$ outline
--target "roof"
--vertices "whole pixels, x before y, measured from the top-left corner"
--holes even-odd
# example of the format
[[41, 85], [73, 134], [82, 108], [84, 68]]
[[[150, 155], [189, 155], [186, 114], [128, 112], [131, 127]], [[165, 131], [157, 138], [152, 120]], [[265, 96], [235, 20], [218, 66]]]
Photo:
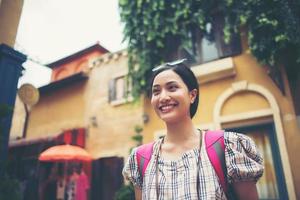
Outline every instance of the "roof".
[[95, 44], [87, 48], [77, 52], [73, 54], [56, 61], [52, 63], [46, 64], [46, 66], [53, 69], [54, 68], [61, 66], [61, 65], [76, 59], [76, 58], [81, 56], [92, 51], [97, 50], [103, 53], [104, 54], [109, 52], [109, 50], [108, 50], [102, 46], [98, 43]]
[[39, 88], [38, 88], [40, 93], [42, 94], [56, 90], [60, 88], [62, 88], [75, 82], [77, 82], [85, 80], [89, 77], [88, 76], [87, 74], [83, 72], [80, 72], [73, 75], [72, 75], [60, 80], [52, 82], [47, 85], [43, 86]]

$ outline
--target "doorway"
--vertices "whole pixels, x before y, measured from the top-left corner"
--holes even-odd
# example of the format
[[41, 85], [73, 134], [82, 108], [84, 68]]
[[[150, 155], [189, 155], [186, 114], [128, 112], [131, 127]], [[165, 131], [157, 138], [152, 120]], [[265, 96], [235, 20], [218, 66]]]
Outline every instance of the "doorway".
[[114, 199], [115, 194], [118, 189], [122, 186], [123, 182], [122, 170], [123, 168], [124, 162], [123, 158], [117, 157], [110, 157], [106, 158], [101, 158], [92, 162], [92, 174], [91, 195], [91, 199], [94, 200], [110, 200]]
[[248, 136], [253, 139], [257, 147], [262, 155], [264, 159], [264, 166], [265, 168], [264, 173], [260, 180], [258, 181], [257, 186], [258, 191], [259, 195], [259, 199], [271, 200], [280, 199], [288, 199], [288, 197], [286, 185], [280, 156], [278, 143], [277, 141], [274, 124], [272, 122], [267, 124], [259, 125], [243, 127], [234, 128], [226, 129], [226, 131], [232, 131], [242, 133]]

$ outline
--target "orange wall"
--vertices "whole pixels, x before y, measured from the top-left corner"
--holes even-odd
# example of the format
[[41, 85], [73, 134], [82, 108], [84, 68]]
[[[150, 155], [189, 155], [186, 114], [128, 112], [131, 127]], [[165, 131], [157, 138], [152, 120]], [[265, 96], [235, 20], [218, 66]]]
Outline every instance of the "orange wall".
[[51, 77], [51, 82], [55, 81], [60, 80], [74, 74], [82, 71], [86, 71], [88, 68], [89, 61], [102, 55], [103, 53], [98, 51], [94, 51], [92, 52], [86, 53], [86, 54], [78, 58], [76, 58], [76, 60], [71, 61], [61, 65], [61, 66], [53, 68], [52, 74]]

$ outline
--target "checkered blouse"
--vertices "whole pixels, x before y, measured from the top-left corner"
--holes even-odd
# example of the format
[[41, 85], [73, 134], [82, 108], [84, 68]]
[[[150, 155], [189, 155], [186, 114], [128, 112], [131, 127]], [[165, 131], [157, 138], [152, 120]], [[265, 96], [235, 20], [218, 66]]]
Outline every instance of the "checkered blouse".
[[[185, 152], [180, 159], [174, 161], [166, 160], [160, 157], [158, 159], [158, 183], [159, 199], [164, 200], [168, 199], [185, 200], [197, 200], [197, 190], [199, 190], [199, 195], [200, 199], [207, 200], [226, 199], [225, 194], [218, 180], [218, 178], [210, 162], [206, 151], [205, 144], [203, 141], [201, 151], [197, 148]], [[232, 132], [224, 132], [225, 152], [225, 157], [227, 169], [227, 176], [229, 183], [241, 181], [257, 181], [262, 175], [264, 167], [263, 166], [263, 160], [258, 151], [253, 141], [248, 137], [244, 135]], [[146, 170], [143, 180], [142, 179], [138, 169], [136, 154], [136, 149], [133, 150], [123, 170], [124, 177], [131, 181], [135, 186], [142, 189], [142, 196], [143, 200], [156, 200], [156, 172], [155, 157], [158, 153], [162, 139], [155, 142], [154, 147], [153, 154]], [[199, 156], [199, 152], [201, 157], [199, 176], [199, 188], [197, 188], [197, 165]]]

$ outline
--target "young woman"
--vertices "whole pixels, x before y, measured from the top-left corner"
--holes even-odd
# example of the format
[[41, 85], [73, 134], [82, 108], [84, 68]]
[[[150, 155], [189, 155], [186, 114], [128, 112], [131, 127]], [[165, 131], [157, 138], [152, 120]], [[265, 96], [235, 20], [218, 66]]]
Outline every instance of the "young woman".
[[[132, 182], [135, 188], [135, 195], [137, 200], [175, 199], [180, 200], [209, 199], [213, 200], [218, 199], [232, 199], [223, 190], [215, 171], [209, 159], [206, 151], [204, 139], [205, 131], [201, 131], [194, 126], [192, 122], [192, 118], [195, 114], [197, 110], [199, 98], [199, 88], [197, 80], [190, 68], [183, 64], [182, 60], [171, 63], [167, 63], [153, 69], [151, 103], [159, 118], [164, 121], [166, 128], [166, 136], [156, 141], [153, 146], [153, 153], [144, 175], [139, 172], [136, 153], [136, 148], [131, 154], [123, 170], [123, 175]], [[248, 137], [244, 135], [232, 132], [224, 132], [225, 156], [225, 160], [227, 171], [227, 180], [233, 190], [235, 198], [240, 199], [253, 200], [258, 199], [256, 187], [256, 181], [262, 176], [263, 170], [263, 161], [252, 140]]]

